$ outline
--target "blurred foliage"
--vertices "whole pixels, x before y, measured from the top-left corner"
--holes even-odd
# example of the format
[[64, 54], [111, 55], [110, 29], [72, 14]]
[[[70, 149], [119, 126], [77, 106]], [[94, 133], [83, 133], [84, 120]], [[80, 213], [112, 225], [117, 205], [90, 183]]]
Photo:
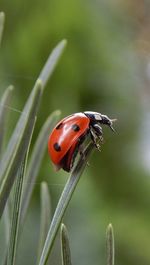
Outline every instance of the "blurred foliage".
[[[111, 221], [114, 226], [116, 242], [116, 264], [127, 264], [146, 265], [150, 264], [150, 256], [149, 247], [150, 241], [149, 230], [150, 215], [149, 210], [150, 198], [149, 194], [150, 180], [150, 153], [149, 149], [150, 111], [149, 103], [150, 95], [149, 91], [150, 77], [150, 47], [149, 36], [150, 24], [149, 17], [150, 5], [148, 1], [136, 0], [100, 1], [96, 0], [90, 1], [48, 0], [40, 1], [7, 1], [1, 0], [1, 10], [5, 12], [6, 16], [5, 30], [2, 42], [0, 62], [0, 96], [8, 85], [13, 84], [17, 95], [13, 98], [13, 102], [10, 107], [10, 120], [8, 126], [8, 137], [20, 113], [13, 109], [21, 110], [35, 80], [51, 49], [63, 38], [68, 39], [68, 46], [45, 92], [42, 102], [34, 136], [36, 136], [45, 119], [54, 109], [61, 109], [63, 117], [72, 113], [87, 110], [99, 111], [119, 120], [116, 125], [117, 134], [112, 134], [109, 130], [104, 130], [105, 136], [105, 143], [102, 147], [102, 153], [95, 152], [90, 160], [90, 165], [87, 169], [69, 208], [65, 220], [69, 228], [70, 240], [72, 247], [72, 258], [73, 264], [85, 265], [104, 263], [105, 259], [103, 243], [105, 236], [105, 227]], [[54, 210], [57, 200], [68, 175], [64, 172], [54, 173], [47, 154], [45, 156], [27, 221], [27, 226], [20, 241], [20, 254], [18, 264], [33, 264], [34, 250], [28, 261], [24, 259], [37, 239], [39, 217], [39, 188], [40, 179], [47, 179], [52, 196], [52, 205]], [[55, 259], [58, 252], [56, 243], [55, 257], [53, 264], [59, 264], [61, 258]], [[29, 233], [34, 226], [35, 237]]]

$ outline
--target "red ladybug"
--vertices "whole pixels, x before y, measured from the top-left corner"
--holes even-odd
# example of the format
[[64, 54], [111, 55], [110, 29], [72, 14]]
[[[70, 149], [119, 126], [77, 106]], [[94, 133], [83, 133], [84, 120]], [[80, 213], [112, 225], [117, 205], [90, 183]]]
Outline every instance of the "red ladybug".
[[73, 168], [74, 160], [79, 151], [82, 152], [82, 144], [89, 134], [97, 149], [101, 146], [99, 144], [102, 140], [102, 130], [101, 125], [103, 124], [108, 126], [114, 131], [112, 124], [115, 119], [111, 120], [105, 115], [95, 112], [87, 111], [82, 113], [83, 112], [73, 114], [65, 118], [59, 122], [53, 130], [49, 137], [48, 144], [48, 149], [50, 157], [57, 170], [61, 168], [68, 172]]

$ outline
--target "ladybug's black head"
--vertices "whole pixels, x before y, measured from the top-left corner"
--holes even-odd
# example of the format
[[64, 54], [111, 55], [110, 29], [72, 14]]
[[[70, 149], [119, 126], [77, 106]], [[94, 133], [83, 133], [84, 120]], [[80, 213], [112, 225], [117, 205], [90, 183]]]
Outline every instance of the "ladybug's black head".
[[91, 122], [95, 123], [95, 122], [106, 125], [110, 127], [112, 131], [115, 131], [112, 125], [113, 125], [113, 122], [117, 120], [115, 119], [111, 119], [109, 118], [105, 115], [101, 114], [97, 112], [93, 112], [87, 111], [83, 113], [91, 120]]
[[117, 121], [115, 120], [117, 119], [111, 119], [109, 118], [105, 115], [101, 115], [102, 120], [99, 122], [102, 124], [104, 124], [110, 127], [113, 132], [115, 132], [114, 128], [113, 127], [113, 122]]

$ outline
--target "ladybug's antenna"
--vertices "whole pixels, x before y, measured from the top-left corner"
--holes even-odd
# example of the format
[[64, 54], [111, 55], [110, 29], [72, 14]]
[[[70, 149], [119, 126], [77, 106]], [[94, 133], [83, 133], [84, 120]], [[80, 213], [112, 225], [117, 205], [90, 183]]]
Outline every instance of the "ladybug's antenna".
[[116, 132], [112, 125], [114, 124], [112, 123], [117, 121], [117, 119], [110, 119], [111, 124], [109, 126], [113, 132]]

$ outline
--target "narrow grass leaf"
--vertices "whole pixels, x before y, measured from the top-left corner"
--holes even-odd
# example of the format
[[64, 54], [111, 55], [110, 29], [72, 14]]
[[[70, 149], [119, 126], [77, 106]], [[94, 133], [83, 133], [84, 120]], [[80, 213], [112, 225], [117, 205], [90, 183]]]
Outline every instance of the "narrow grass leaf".
[[39, 76], [39, 79], [42, 81], [44, 88], [48, 80], [51, 76], [63, 52], [65, 47], [66, 47], [67, 42], [66, 40], [62, 40], [54, 49], [53, 52], [52, 52], [47, 60], [47, 61], [44, 67]]
[[[7, 147], [7, 148], [0, 163], [0, 217], [1, 217], [3, 210], [11, 189], [11, 187], [14, 181], [16, 172], [16, 165], [19, 165], [19, 162], [24, 155], [26, 151], [26, 147], [28, 144], [28, 142], [34, 121], [35, 115], [36, 117], [37, 112], [43, 89], [43, 85], [45, 85], [52, 73], [66, 45], [66, 41], [63, 41], [59, 44], [58, 44], [51, 54], [39, 77], [36, 82], [34, 87], [27, 101], [16, 127]], [[20, 154], [21, 156], [19, 160]], [[49, 66], [49, 71], [48, 69]]]
[[4, 229], [5, 237], [5, 243], [4, 254], [5, 252], [4, 257], [2, 263], [4, 265], [8, 264], [7, 263], [7, 254], [9, 241], [10, 235], [10, 222], [11, 224], [10, 217], [10, 211], [8, 202], [7, 201], [5, 208], [3, 216], [4, 220], [4, 227], [5, 231]]
[[9, 143], [6, 151], [4, 155], [0, 164], [0, 177], [1, 175], [0, 182], [0, 218], [2, 214], [4, 209], [5, 204], [7, 200], [18, 170], [18, 169], [23, 158], [27, 150], [33, 128], [35, 122], [35, 118], [37, 107], [41, 93], [41, 84], [39, 81], [37, 84], [37, 88], [33, 97], [31, 103], [30, 110], [28, 114], [24, 115], [24, 119], [21, 119], [17, 126]]
[[114, 236], [112, 224], [109, 224], [106, 231], [106, 240], [107, 256], [107, 265], [114, 265]]
[[46, 182], [42, 182], [41, 185], [41, 214], [40, 231], [39, 242], [38, 255], [38, 260], [37, 258], [38, 262], [42, 251], [47, 234], [49, 227], [51, 219], [51, 202], [50, 195], [47, 183]]
[[27, 211], [32, 194], [36, 181], [41, 164], [45, 151], [45, 150], [47, 147], [47, 143], [48, 137], [51, 131], [58, 120], [60, 115], [60, 111], [58, 110], [56, 111], [54, 111], [48, 118], [44, 124], [40, 132], [35, 144], [34, 148], [32, 152], [31, 158], [28, 166], [27, 169], [26, 177], [23, 186], [23, 195], [21, 211], [21, 222], [23, 222]]
[[15, 264], [16, 251], [18, 234], [18, 227], [19, 213], [19, 209], [21, 193], [22, 185], [23, 181], [24, 169], [25, 165], [24, 162], [23, 162], [18, 171], [18, 173], [15, 182], [14, 198], [13, 203], [13, 213], [11, 225], [10, 237], [8, 249], [7, 264], [7, 265], [11, 265]]
[[6, 247], [8, 245], [10, 234], [10, 214], [8, 202], [5, 207], [4, 214], [4, 221], [5, 235]]
[[[13, 208], [11, 226], [10, 233], [10, 237], [8, 249], [7, 261], [7, 265], [15, 265], [16, 258], [16, 254], [18, 242], [18, 234], [20, 222], [20, 215], [22, 192], [23, 185], [23, 181], [25, 174], [26, 167], [30, 142], [29, 143], [28, 148], [24, 158], [18, 170], [17, 176], [15, 182], [15, 186], [13, 202]], [[30, 140], [31, 142], [32, 132], [31, 134]], [[32, 131], [33, 133], [33, 130]]]
[[47, 236], [44, 246], [41, 256], [40, 260], [39, 265], [46, 265], [46, 264], [56, 236], [61, 223], [61, 221], [64, 215], [68, 205], [70, 201], [74, 191], [82, 174], [87, 163], [88, 158], [90, 154], [93, 149], [93, 143], [90, 143], [86, 149], [85, 152], [85, 154], [84, 161], [82, 157], [81, 157], [73, 171], [70, 176], [64, 188], [58, 203], [52, 220]]
[[3, 12], [0, 12], [0, 43], [1, 45], [2, 36], [4, 27], [5, 15]]
[[68, 233], [65, 225], [63, 224], [61, 224], [61, 247], [62, 261], [62, 265], [72, 265], [71, 258], [71, 253], [69, 243]]
[[9, 86], [5, 91], [0, 101], [0, 129], [1, 127], [0, 132], [0, 154], [1, 154], [3, 143], [5, 129], [6, 121], [8, 110], [7, 106], [11, 103], [10, 102], [12, 95], [13, 90], [13, 86]]

